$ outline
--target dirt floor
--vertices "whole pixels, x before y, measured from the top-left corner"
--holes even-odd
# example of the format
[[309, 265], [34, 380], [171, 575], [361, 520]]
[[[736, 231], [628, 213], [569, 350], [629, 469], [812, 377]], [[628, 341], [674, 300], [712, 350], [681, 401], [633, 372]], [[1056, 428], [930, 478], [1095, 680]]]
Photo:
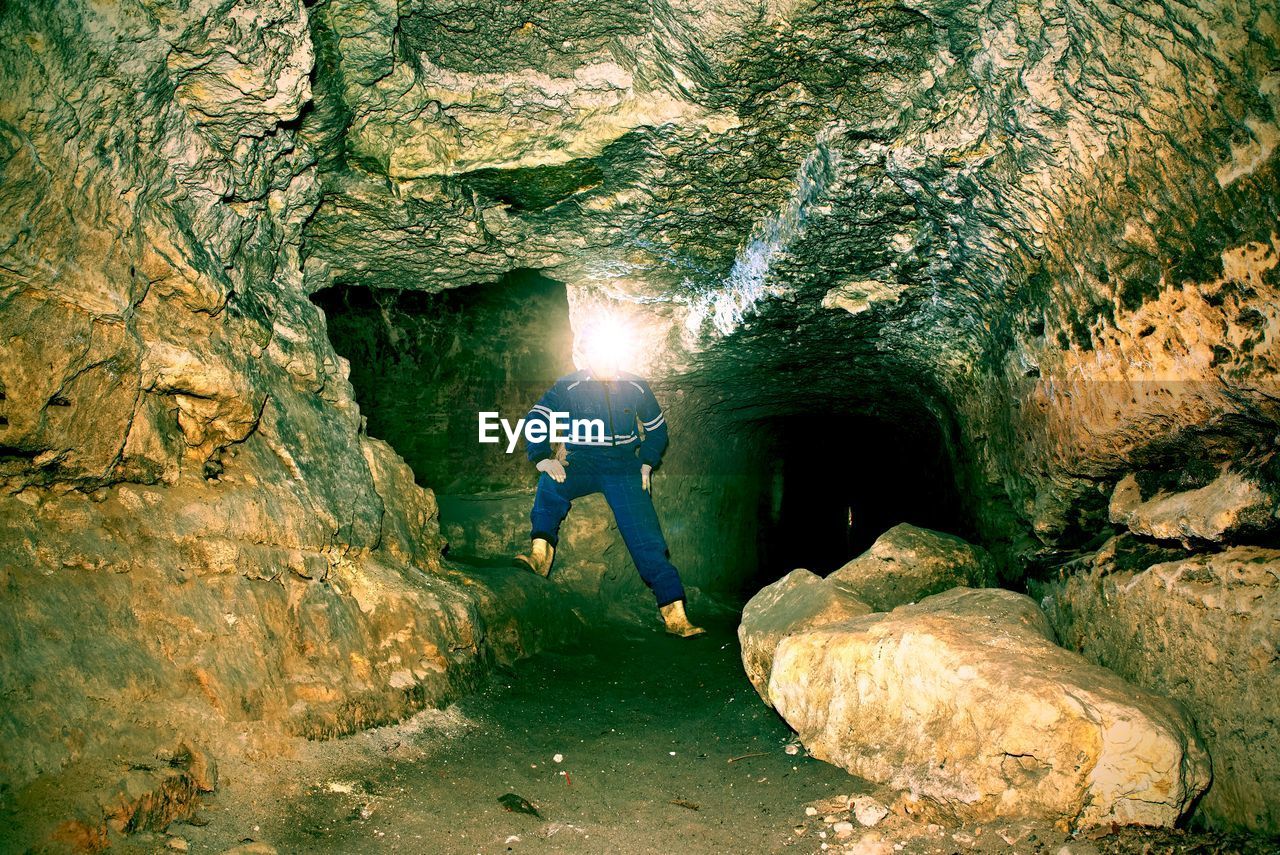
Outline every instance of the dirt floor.
[[[1045, 852], [1053, 853], [1280, 852], [1274, 841], [1134, 829], [1073, 837], [1044, 825], [960, 828], [932, 824], [916, 807], [796, 750], [786, 724], [760, 702], [742, 673], [732, 618], [713, 622], [709, 636], [687, 641], [635, 627], [602, 629], [570, 649], [542, 654], [495, 678], [486, 690], [444, 711], [428, 711], [404, 724], [329, 743], [307, 744], [294, 758], [223, 770], [223, 784], [190, 823], [174, 824], [167, 835], [135, 835], [114, 848], [124, 852], [184, 851], [221, 853], [240, 845], [240, 852], [575, 853], [860, 853]], [[872, 794], [892, 811], [872, 829], [863, 827], [848, 802], [857, 794]], [[509, 793], [534, 805], [539, 816], [509, 811], [499, 800]]]

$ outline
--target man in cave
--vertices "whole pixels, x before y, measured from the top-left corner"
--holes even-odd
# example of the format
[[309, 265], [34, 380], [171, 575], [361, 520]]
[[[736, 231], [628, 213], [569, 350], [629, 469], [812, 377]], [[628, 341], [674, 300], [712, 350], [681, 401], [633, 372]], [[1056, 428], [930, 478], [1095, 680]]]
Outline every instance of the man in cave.
[[[690, 623], [685, 610], [685, 592], [678, 572], [669, 559], [668, 550], [650, 495], [652, 473], [660, 461], [668, 441], [668, 432], [660, 406], [646, 380], [621, 370], [626, 330], [603, 321], [584, 331], [573, 357], [581, 370], [558, 379], [527, 414], [526, 424], [545, 423], [546, 430], [526, 431], [528, 457], [540, 473], [531, 516], [531, 546], [529, 554], [517, 556], [518, 561], [546, 578], [553, 562], [560, 526], [575, 499], [596, 492], [604, 494], [641, 578], [654, 593], [668, 633], [684, 637], [700, 636], [705, 630]], [[551, 444], [552, 417], [559, 412], [574, 421], [601, 420], [603, 433], [575, 434], [555, 453]], [[534, 440], [535, 434], [549, 437], [543, 441]]]

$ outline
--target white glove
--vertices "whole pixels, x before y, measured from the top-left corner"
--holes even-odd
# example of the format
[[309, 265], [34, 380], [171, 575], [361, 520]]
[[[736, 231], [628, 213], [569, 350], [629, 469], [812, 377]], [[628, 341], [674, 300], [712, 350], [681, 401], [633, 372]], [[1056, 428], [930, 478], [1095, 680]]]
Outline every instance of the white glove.
[[642, 488], [646, 492], [650, 492], [652, 466], [644, 462], [641, 467]]
[[536, 464], [536, 469], [549, 475], [552, 479], [558, 483], [563, 483], [566, 479], [566, 473], [564, 465], [558, 460], [554, 458], [547, 458], [540, 461]]

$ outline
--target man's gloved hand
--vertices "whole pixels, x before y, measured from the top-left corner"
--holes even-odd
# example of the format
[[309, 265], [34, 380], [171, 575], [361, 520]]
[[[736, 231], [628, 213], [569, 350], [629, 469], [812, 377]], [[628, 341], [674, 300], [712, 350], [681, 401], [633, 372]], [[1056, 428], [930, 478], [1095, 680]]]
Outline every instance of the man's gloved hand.
[[641, 467], [642, 488], [646, 492], [650, 492], [652, 466], [647, 463], [643, 463]]
[[563, 483], [566, 479], [566, 473], [564, 465], [558, 459], [552, 458], [547, 458], [540, 461], [536, 464], [536, 469], [549, 475], [552, 479], [558, 483]]

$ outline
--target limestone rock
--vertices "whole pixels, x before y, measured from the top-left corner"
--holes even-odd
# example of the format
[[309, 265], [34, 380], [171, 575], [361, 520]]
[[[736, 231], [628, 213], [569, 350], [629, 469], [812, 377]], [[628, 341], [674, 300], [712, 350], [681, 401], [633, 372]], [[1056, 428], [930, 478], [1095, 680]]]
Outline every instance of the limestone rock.
[[871, 796], [859, 796], [852, 800], [851, 806], [858, 821], [863, 827], [871, 827], [876, 825], [889, 814], [889, 809]]
[[1000, 817], [1033, 817], [1082, 826], [1112, 822], [1172, 826], [1209, 782], [1209, 763], [1188, 721], [1172, 703], [1128, 684], [1114, 674], [1054, 644], [1046, 618], [1029, 598], [1005, 590], [957, 588], [912, 605], [786, 636], [778, 646], [768, 688], [775, 707], [800, 736], [812, 754], [864, 778], [921, 795], [965, 820], [985, 821]]
[[985, 550], [954, 536], [902, 523], [882, 534], [868, 550], [829, 575], [827, 579], [869, 605], [874, 611], [885, 611], [956, 586], [984, 587], [995, 584], [994, 570], [990, 557]]
[[444, 544], [439, 531], [437, 504], [433, 492], [417, 485], [411, 470], [388, 444], [363, 435], [360, 440], [364, 458], [369, 467], [375, 489], [383, 503], [379, 545], [398, 560], [414, 566], [430, 566], [437, 559]]
[[[3, 10], [0, 117], [0, 547], [0, 645], [13, 652], [0, 663], [2, 694], [19, 699], [0, 714], [0, 782], [22, 800], [33, 790], [95, 805], [123, 829], [164, 824], [215, 782], [216, 761], [244, 751], [272, 752], [293, 735], [328, 737], [399, 718], [468, 690], [486, 663], [529, 653], [565, 632], [561, 622], [533, 631], [511, 626], [510, 602], [534, 612], [551, 596], [517, 575], [486, 577], [505, 597], [473, 579], [442, 576], [434, 500], [390, 448], [365, 435], [344, 366], [325, 336], [324, 317], [302, 288], [301, 229], [317, 205], [315, 157], [295, 127], [310, 99], [314, 58], [308, 8], [298, 0], [174, 3], [128, 1], [99, 9], [39, 2]], [[120, 756], [152, 758], [157, 744], [189, 747], [158, 781], [136, 773], [111, 789]], [[6, 833], [6, 844], [40, 849], [39, 821], [57, 821], [61, 803]]]
[[1172, 697], [1192, 714], [1213, 760], [1213, 784], [1202, 801], [1204, 811], [1232, 826], [1263, 830], [1280, 825], [1280, 748], [1275, 739], [1275, 699], [1280, 691], [1280, 665], [1274, 652], [1280, 647], [1280, 551], [1255, 547], [1234, 547], [1218, 553], [1190, 556], [1134, 568], [1120, 565], [1113, 559], [1099, 561], [1091, 570], [1046, 587], [1046, 612], [1064, 644], [1141, 686]]
[[[982, 538], [1022, 552], [1075, 547], [1093, 537], [1108, 513], [1097, 486], [1138, 467], [1180, 469], [1266, 455], [1275, 448], [1279, 247], [1276, 231], [1278, 60], [1274, 9], [1238, 0], [1138, 14], [1116, 4], [797, 3], [738, 0], [533, 4], [371, 0], [120, 0], [94, 4], [32, 0], [5, 4], [0, 31], [0, 580], [5, 586], [3, 696], [20, 700], [0, 718], [0, 775], [17, 790], [38, 773], [109, 756], [112, 744], [153, 730], [218, 729], [241, 719], [322, 734], [345, 731], [463, 689], [486, 649], [476, 586], [441, 578], [428, 495], [363, 434], [354, 396], [310, 293], [332, 283], [428, 291], [502, 280], [516, 268], [536, 268], [568, 286], [571, 316], [622, 308], [646, 331], [654, 374], [681, 374], [686, 414], [735, 414], [663, 473], [658, 501], [699, 509], [669, 532], [674, 555], [703, 556], [702, 580], [742, 565], [692, 530], [715, 530], [723, 544], [751, 543], [760, 484], [725, 497], [723, 472], [758, 454], [744, 425], [805, 407], [935, 423]], [[128, 685], [169, 687], [173, 720], [133, 723]], [[627, 564], [614, 553], [581, 577], [592, 584]], [[1210, 625], [1225, 646], [1234, 624], [1215, 618]], [[54, 706], [50, 687], [76, 688]], [[41, 728], [65, 717], [66, 735]]]
[[1276, 525], [1280, 500], [1264, 491], [1258, 483], [1234, 471], [1226, 471], [1204, 487], [1175, 493], [1161, 492], [1145, 500], [1137, 478], [1131, 473], [1118, 483], [1110, 501], [1109, 514], [1111, 522], [1126, 526], [1131, 532], [1163, 540], [1199, 540], [1219, 543], [1239, 535], [1264, 531]]
[[780, 641], [787, 635], [869, 614], [871, 608], [844, 589], [805, 569], [797, 569], [759, 591], [744, 607], [738, 632], [744, 668], [752, 684], [765, 702], [770, 703], [768, 688], [774, 653]]
[[256, 841], [242, 844], [223, 851], [220, 855], [277, 855], [278, 851], [274, 846], [263, 842]]

